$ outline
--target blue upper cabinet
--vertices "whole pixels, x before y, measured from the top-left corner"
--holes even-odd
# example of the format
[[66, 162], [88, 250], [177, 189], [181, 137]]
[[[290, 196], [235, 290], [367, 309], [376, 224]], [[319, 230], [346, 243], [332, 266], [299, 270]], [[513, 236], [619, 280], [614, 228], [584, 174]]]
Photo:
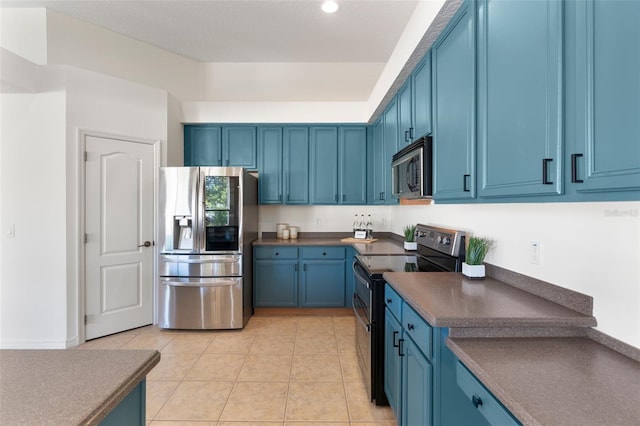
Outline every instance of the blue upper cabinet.
[[467, 1], [461, 8], [432, 49], [433, 73], [433, 96], [434, 198], [439, 200], [475, 198], [475, 155], [476, 149], [475, 126], [475, 16], [472, 8]]
[[339, 199], [338, 188], [338, 131], [337, 127], [310, 127], [310, 188], [311, 204], [338, 204]]
[[366, 128], [363, 126], [343, 126], [339, 128], [339, 158], [340, 174], [339, 178], [340, 186], [340, 203], [345, 204], [360, 205], [367, 204], [367, 184], [366, 180], [367, 174]]
[[397, 204], [398, 200], [392, 196], [391, 166], [393, 155], [399, 150], [398, 137], [398, 110], [396, 102], [392, 101], [387, 109], [384, 113], [383, 119], [382, 138], [382, 144], [383, 148], [382, 157], [382, 168], [384, 171], [384, 186], [381, 195], [383, 204]]
[[366, 204], [366, 178], [367, 174], [366, 165], [366, 126], [315, 126], [309, 128], [310, 136], [310, 196], [311, 204]]
[[[569, 192], [578, 191], [585, 198], [589, 192], [606, 191], [640, 191], [640, 1], [602, 0], [585, 0], [567, 3], [567, 18], [571, 28], [567, 33], [570, 48], [575, 46], [575, 52], [567, 50], [568, 116], [567, 140], [569, 145], [567, 163], [571, 171], [570, 175]], [[630, 199], [639, 199], [637, 194], [630, 193]]]
[[410, 144], [413, 138], [414, 129], [413, 127], [412, 112], [413, 114], [412, 105], [412, 82], [410, 77], [399, 91], [397, 95], [398, 134], [397, 138], [398, 144], [398, 149], [401, 149]]
[[383, 133], [384, 127], [383, 116], [370, 128], [369, 148], [368, 153], [369, 162], [368, 175], [369, 197], [369, 204], [384, 204], [385, 180], [385, 176], [390, 173], [391, 166], [385, 167]]
[[306, 126], [277, 127], [273, 126], [258, 127], [260, 204], [309, 204], [309, 151], [308, 130]]
[[405, 84], [399, 91], [397, 95], [398, 134], [397, 138], [399, 150], [419, 138], [431, 133], [431, 56], [429, 52], [417, 66], [410, 77]]
[[309, 203], [309, 129], [304, 126], [284, 127], [284, 195], [284, 200], [286, 204], [304, 205]]
[[206, 124], [184, 125], [184, 166], [236, 166], [255, 170], [257, 166], [256, 127], [250, 126], [222, 126]]
[[544, 195], [561, 194], [563, 189], [563, 107], [562, 66], [563, 40], [563, 3], [559, 0], [525, 1], [477, 0], [478, 24], [478, 161], [479, 197], [490, 197]]
[[222, 163], [222, 154], [221, 127], [213, 125], [184, 125], [184, 166], [220, 166]]
[[432, 128], [431, 124], [432, 120], [432, 101], [431, 54], [429, 50], [421, 63], [417, 66], [412, 75], [412, 128], [410, 128], [412, 140], [432, 133]]
[[261, 204], [281, 204], [283, 201], [283, 169], [282, 165], [283, 157], [282, 128], [278, 127], [260, 127], [258, 130], [258, 137], [259, 157], [260, 161], [259, 168], [259, 198]]
[[244, 167], [248, 169], [257, 169], [256, 128], [252, 126], [235, 126], [233, 127], [223, 127], [222, 140], [223, 166], [233, 166]]

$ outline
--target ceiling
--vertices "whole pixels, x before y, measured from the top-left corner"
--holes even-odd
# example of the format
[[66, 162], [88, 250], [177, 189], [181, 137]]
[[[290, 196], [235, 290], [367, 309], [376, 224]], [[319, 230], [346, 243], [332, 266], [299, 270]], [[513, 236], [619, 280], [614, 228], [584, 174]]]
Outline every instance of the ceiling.
[[418, 0], [337, 0], [341, 8], [334, 14], [326, 14], [321, 11], [321, 0], [38, 0], [1, 0], [0, 5], [4, 7], [45, 7], [201, 62], [346, 62], [383, 63], [387, 62], [418, 3]]

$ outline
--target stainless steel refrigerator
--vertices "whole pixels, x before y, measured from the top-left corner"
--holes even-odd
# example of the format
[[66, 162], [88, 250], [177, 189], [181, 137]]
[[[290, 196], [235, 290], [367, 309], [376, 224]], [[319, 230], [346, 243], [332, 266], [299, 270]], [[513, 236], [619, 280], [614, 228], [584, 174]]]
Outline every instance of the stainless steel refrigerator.
[[159, 215], [160, 238], [159, 242], [158, 323], [160, 328], [183, 329], [235, 329], [244, 327], [252, 314], [252, 242], [258, 237], [258, 193], [257, 178], [240, 167], [166, 167], [160, 169], [159, 198], [160, 202]]

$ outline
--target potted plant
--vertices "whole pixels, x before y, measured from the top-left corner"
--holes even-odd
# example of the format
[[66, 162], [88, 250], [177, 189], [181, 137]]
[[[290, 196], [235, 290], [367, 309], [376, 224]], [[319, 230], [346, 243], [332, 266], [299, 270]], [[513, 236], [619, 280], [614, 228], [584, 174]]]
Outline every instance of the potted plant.
[[410, 225], [403, 227], [404, 239], [404, 250], [417, 250], [417, 243], [415, 240], [415, 235], [416, 225]]
[[479, 237], [471, 236], [468, 241], [468, 244], [466, 252], [466, 259], [462, 266], [462, 273], [467, 277], [474, 279], [481, 279], [485, 277], [485, 266], [483, 263], [485, 257], [487, 253], [493, 245], [494, 241], [492, 239], [484, 237]]

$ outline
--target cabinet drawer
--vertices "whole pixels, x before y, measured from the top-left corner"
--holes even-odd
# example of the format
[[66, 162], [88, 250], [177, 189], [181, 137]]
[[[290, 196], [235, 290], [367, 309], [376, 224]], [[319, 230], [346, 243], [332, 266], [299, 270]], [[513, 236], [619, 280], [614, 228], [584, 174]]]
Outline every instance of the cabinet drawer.
[[295, 247], [271, 246], [261, 246], [255, 248], [255, 257], [258, 259], [298, 259], [298, 249]]
[[400, 296], [387, 284], [385, 286], [385, 304], [387, 307], [400, 322], [402, 317], [402, 310], [402, 300]]
[[420, 316], [405, 302], [402, 311], [402, 324], [405, 331], [412, 339], [416, 345], [429, 359], [431, 358], [432, 336], [432, 327]]
[[345, 247], [324, 247], [302, 247], [302, 259], [345, 259]]
[[465, 368], [459, 360], [456, 364], [456, 380], [458, 385], [469, 399], [469, 403], [474, 405], [478, 411], [482, 414], [489, 423], [493, 425], [518, 425], [519, 423], [512, 416], [507, 409], [503, 407], [493, 395]]

